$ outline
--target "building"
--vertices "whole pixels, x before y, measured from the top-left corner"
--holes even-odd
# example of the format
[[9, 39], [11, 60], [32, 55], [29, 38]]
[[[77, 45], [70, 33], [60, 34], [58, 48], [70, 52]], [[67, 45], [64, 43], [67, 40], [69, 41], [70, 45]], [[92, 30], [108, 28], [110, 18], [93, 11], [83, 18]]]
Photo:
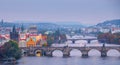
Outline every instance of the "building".
[[35, 47], [36, 45], [35, 39], [34, 41], [32, 38], [29, 38], [27, 42], [26, 43], [27, 47]]
[[27, 35], [25, 31], [24, 30], [24, 26], [22, 24], [21, 29], [21, 30], [19, 34], [19, 47], [26, 47], [26, 43]]
[[47, 45], [47, 36], [45, 35], [39, 34], [41, 35], [36, 36], [36, 45], [38, 46], [42, 46]]
[[112, 27], [111, 29], [111, 33], [119, 33], [120, 32], [120, 28], [116, 27]]
[[110, 29], [108, 28], [100, 28], [100, 32], [105, 33], [111, 32], [110, 31]]
[[35, 35], [37, 35], [37, 31], [38, 33], [37, 28], [34, 24], [33, 26], [30, 26], [30, 28], [28, 30], [29, 33]]
[[19, 47], [26, 47], [26, 41], [27, 37], [26, 33], [22, 32], [19, 34]]
[[19, 42], [19, 34], [16, 30], [15, 26], [14, 24], [12, 31], [11, 33], [10, 31], [10, 40], [12, 40], [18, 42]]
[[0, 46], [4, 45], [4, 43], [9, 41], [10, 40], [6, 39], [7, 38], [3, 35], [0, 35]]
[[37, 30], [36, 26], [31, 26], [26, 33], [24, 30], [24, 28], [22, 24], [21, 31], [19, 33], [19, 47], [37, 47], [35, 46], [40, 47], [44, 46], [42, 45], [47, 45], [47, 35], [37, 34]]

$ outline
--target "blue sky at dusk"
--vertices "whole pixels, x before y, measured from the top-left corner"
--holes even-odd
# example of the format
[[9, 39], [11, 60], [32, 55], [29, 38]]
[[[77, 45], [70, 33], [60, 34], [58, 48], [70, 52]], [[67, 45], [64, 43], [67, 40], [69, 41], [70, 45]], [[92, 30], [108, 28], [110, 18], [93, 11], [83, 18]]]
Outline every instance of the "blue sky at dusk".
[[0, 19], [4, 19], [6, 21], [37, 21], [44, 22], [42, 21], [53, 22], [72, 22], [79, 22], [83, 24], [90, 24], [92, 25], [101, 22], [106, 21], [104, 20], [120, 19], [120, 0], [0, 0]]

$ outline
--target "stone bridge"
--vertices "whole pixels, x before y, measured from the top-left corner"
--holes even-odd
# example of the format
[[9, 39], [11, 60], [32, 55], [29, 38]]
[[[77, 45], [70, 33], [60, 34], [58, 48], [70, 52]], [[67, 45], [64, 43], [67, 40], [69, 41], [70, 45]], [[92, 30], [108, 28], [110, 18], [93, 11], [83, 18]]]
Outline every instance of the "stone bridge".
[[82, 54], [82, 57], [88, 57], [88, 52], [93, 49], [94, 49], [98, 50], [101, 54], [101, 57], [106, 57], [107, 56], [107, 52], [112, 49], [114, 49], [120, 52], [120, 46], [106, 46], [102, 45], [104, 46], [94, 46], [86, 47], [88, 46], [80, 47], [66, 47], [68, 46], [64, 47], [28, 47], [30, 48], [24, 47], [19, 48], [22, 50], [23, 54], [30, 55], [31, 55], [35, 56], [38, 52], [41, 53], [42, 56], [52, 56], [53, 51], [58, 50], [62, 51], [63, 53], [63, 57], [69, 57], [70, 55], [71, 50], [76, 49], [80, 50]]

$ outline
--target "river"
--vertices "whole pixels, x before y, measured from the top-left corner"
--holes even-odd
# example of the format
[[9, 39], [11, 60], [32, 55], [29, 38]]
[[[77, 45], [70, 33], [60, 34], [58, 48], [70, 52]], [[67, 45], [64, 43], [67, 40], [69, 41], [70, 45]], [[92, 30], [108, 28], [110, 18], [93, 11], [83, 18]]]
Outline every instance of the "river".
[[20, 59], [18, 64], [16, 65], [120, 65], [120, 57], [107, 57], [103, 58], [99, 57], [90, 57], [86, 58], [78, 57], [71, 57], [67, 58], [57, 57], [22, 57], [24, 58]]

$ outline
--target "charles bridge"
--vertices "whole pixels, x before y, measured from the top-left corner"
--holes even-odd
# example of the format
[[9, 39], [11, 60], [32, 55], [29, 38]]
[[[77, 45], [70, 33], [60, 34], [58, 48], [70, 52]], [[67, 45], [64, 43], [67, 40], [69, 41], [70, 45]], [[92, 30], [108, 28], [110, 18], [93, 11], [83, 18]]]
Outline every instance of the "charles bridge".
[[69, 46], [63, 47], [22, 47], [20, 48], [22, 51], [24, 55], [26, 55], [30, 56], [30, 55], [34, 56], [38, 53], [39, 53], [43, 56], [48, 56], [52, 57], [52, 55], [53, 51], [58, 50], [62, 51], [63, 53], [63, 57], [69, 57], [70, 55], [71, 50], [76, 49], [80, 50], [82, 54], [82, 57], [88, 57], [88, 52], [93, 49], [94, 49], [98, 50], [101, 54], [101, 57], [106, 57], [107, 56], [107, 52], [112, 49], [114, 49], [118, 51], [119, 53], [120, 51], [120, 46], [105, 46], [105, 44], [102, 45], [104, 46], [93, 46], [87, 47], [89, 46], [79, 47], [67, 47]]

